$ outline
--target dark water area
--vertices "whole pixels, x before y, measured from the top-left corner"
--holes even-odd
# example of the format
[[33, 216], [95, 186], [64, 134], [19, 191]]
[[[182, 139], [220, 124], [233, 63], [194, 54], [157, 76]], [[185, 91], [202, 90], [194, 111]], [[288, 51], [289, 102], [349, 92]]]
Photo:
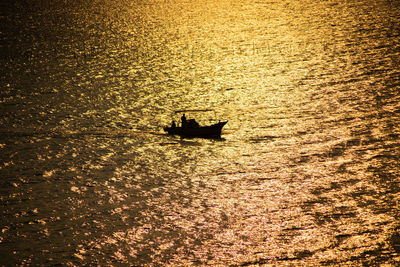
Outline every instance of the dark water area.
[[[6, 1], [1, 7], [0, 140], [0, 265], [66, 265], [189, 266], [193, 265], [248, 266], [267, 264], [286, 265], [399, 265], [400, 259], [400, 1], [252, 1], [248, 0], [228, 1], [44, 1]], [[173, 110], [211, 108], [214, 112], [197, 112], [185, 114], [205, 125], [213, 122], [209, 119], [229, 120], [220, 139], [181, 138], [163, 134], [163, 127], [171, 122]]]

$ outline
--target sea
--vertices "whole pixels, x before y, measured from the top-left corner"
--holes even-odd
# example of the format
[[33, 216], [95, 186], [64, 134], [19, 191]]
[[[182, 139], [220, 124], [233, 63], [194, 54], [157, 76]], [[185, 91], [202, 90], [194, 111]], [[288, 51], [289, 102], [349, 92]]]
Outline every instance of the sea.
[[[78, 0], [6, 0], [1, 3], [0, 147], [0, 266], [302, 266], [400, 266], [400, 2], [395, 0]], [[186, 138], [164, 134], [163, 127], [180, 120], [182, 113], [204, 125], [227, 120], [220, 139]]]

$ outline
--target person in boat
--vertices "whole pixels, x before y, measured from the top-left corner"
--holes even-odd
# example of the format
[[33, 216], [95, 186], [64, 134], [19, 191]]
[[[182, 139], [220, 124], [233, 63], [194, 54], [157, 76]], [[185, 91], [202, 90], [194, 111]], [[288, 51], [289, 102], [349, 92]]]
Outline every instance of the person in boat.
[[171, 127], [173, 129], [177, 128], [176, 127], [176, 124], [174, 120], [172, 120]]
[[184, 113], [181, 118], [182, 127], [186, 126], [186, 117]]

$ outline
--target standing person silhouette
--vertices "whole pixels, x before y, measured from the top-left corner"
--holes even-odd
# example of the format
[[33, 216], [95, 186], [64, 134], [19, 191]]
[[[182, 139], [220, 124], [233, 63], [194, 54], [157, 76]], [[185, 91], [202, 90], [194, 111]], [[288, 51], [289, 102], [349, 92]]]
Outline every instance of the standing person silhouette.
[[183, 128], [186, 124], [186, 117], [184, 113], [181, 118], [182, 126]]

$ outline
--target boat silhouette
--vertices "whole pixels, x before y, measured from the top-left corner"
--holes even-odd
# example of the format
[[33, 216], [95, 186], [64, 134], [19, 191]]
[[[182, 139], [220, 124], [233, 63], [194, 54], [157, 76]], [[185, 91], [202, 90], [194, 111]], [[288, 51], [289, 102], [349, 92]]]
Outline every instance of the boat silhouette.
[[[220, 138], [221, 136], [222, 129], [228, 121], [220, 121], [214, 124], [205, 126], [200, 126], [198, 122], [195, 121], [195, 119], [191, 119], [187, 120], [184, 113], [181, 118], [181, 126], [177, 126], [173, 120], [171, 126], [164, 127], [164, 131], [171, 135], [178, 135], [182, 137], [191, 137], [212, 138]], [[178, 111], [174, 113], [182, 112], [183, 111]]]

